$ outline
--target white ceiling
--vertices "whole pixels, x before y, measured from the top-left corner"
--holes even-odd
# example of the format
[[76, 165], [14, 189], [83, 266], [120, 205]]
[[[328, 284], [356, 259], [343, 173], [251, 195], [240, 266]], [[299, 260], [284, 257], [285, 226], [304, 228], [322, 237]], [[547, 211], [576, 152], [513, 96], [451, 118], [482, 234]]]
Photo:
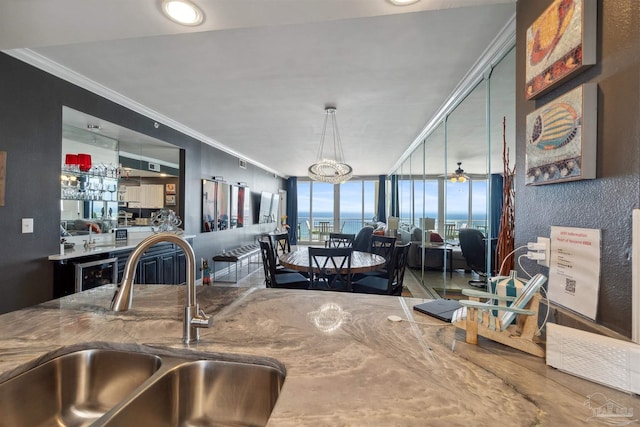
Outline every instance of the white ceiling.
[[0, 50], [29, 48], [28, 54], [55, 63], [145, 107], [155, 121], [188, 128], [190, 134], [284, 176], [305, 176], [309, 164], [315, 161], [323, 124], [325, 104], [334, 104], [346, 160], [353, 166], [355, 176], [386, 174], [416, 138], [515, 12], [515, 0], [423, 0], [411, 6], [397, 7], [385, 0], [194, 0], [205, 11], [206, 23], [196, 28], [182, 27], [161, 16], [158, 1], [105, 0], [3, 0], [0, 4]]

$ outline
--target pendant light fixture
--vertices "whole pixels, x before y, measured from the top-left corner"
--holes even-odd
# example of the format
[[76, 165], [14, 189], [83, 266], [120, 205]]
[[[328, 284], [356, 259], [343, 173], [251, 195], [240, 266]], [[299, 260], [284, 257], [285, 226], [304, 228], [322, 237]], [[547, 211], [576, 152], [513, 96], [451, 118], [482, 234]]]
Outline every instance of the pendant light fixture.
[[460, 167], [462, 162], [457, 162], [458, 168], [451, 174], [449, 178], [452, 183], [462, 183], [466, 182], [469, 178], [468, 176], [464, 174], [464, 170]]
[[[336, 184], [345, 182], [352, 177], [353, 168], [344, 162], [344, 157], [336, 119], [336, 108], [333, 106], [325, 106], [325, 119], [317, 157], [317, 161], [308, 168], [308, 175], [312, 180]], [[325, 139], [327, 131], [327, 126], [332, 134], [333, 144], [333, 157], [326, 157], [324, 154]]]

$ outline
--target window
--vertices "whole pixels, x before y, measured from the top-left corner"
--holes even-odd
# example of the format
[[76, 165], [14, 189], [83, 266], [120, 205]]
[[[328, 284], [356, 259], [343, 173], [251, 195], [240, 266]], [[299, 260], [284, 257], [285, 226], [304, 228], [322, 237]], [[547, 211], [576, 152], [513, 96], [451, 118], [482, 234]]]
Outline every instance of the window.
[[341, 232], [355, 234], [367, 223], [372, 222], [377, 213], [377, 202], [378, 180], [351, 180], [342, 184], [336, 185], [325, 183], [305, 181], [298, 181], [298, 218], [299, 230], [298, 239], [302, 241], [320, 241], [330, 232]]
[[311, 200], [311, 183], [307, 181], [298, 181], [297, 185], [298, 213], [298, 240], [310, 240], [307, 224], [311, 224], [310, 202]]

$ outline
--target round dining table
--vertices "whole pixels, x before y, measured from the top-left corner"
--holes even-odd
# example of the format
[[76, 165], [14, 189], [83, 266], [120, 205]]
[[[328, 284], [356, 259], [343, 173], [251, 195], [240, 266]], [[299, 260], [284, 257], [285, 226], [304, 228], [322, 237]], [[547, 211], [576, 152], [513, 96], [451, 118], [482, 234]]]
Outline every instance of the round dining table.
[[[385, 258], [379, 255], [366, 252], [357, 251], [353, 251], [351, 261], [351, 273], [361, 273], [373, 271], [381, 269], [385, 266], [386, 262]], [[280, 256], [279, 259], [281, 265], [289, 269], [305, 272], [309, 272], [309, 252], [306, 250], [299, 250], [286, 253]], [[314, 265], [314, 272], [318, 272], [316, 267]]]

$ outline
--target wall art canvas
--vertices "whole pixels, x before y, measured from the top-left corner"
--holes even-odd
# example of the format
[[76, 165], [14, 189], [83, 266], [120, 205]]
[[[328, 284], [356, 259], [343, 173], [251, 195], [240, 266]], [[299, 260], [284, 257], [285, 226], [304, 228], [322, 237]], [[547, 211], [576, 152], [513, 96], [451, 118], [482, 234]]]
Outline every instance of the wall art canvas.
[[528, 29], [526, 35], [526, 99], [533, 99], [543, 94], [561, 82], [588, 68], [596, 63], [596, 23], [597, 5], [595, 0], [555, 0], [532, 24]]
[[559, 97], [529, 114], [526, 119], [526, 185], [536, 185], [584, 179], [592, 179], [596, 177], [597, 121], [597, 84], [585, 84]]

